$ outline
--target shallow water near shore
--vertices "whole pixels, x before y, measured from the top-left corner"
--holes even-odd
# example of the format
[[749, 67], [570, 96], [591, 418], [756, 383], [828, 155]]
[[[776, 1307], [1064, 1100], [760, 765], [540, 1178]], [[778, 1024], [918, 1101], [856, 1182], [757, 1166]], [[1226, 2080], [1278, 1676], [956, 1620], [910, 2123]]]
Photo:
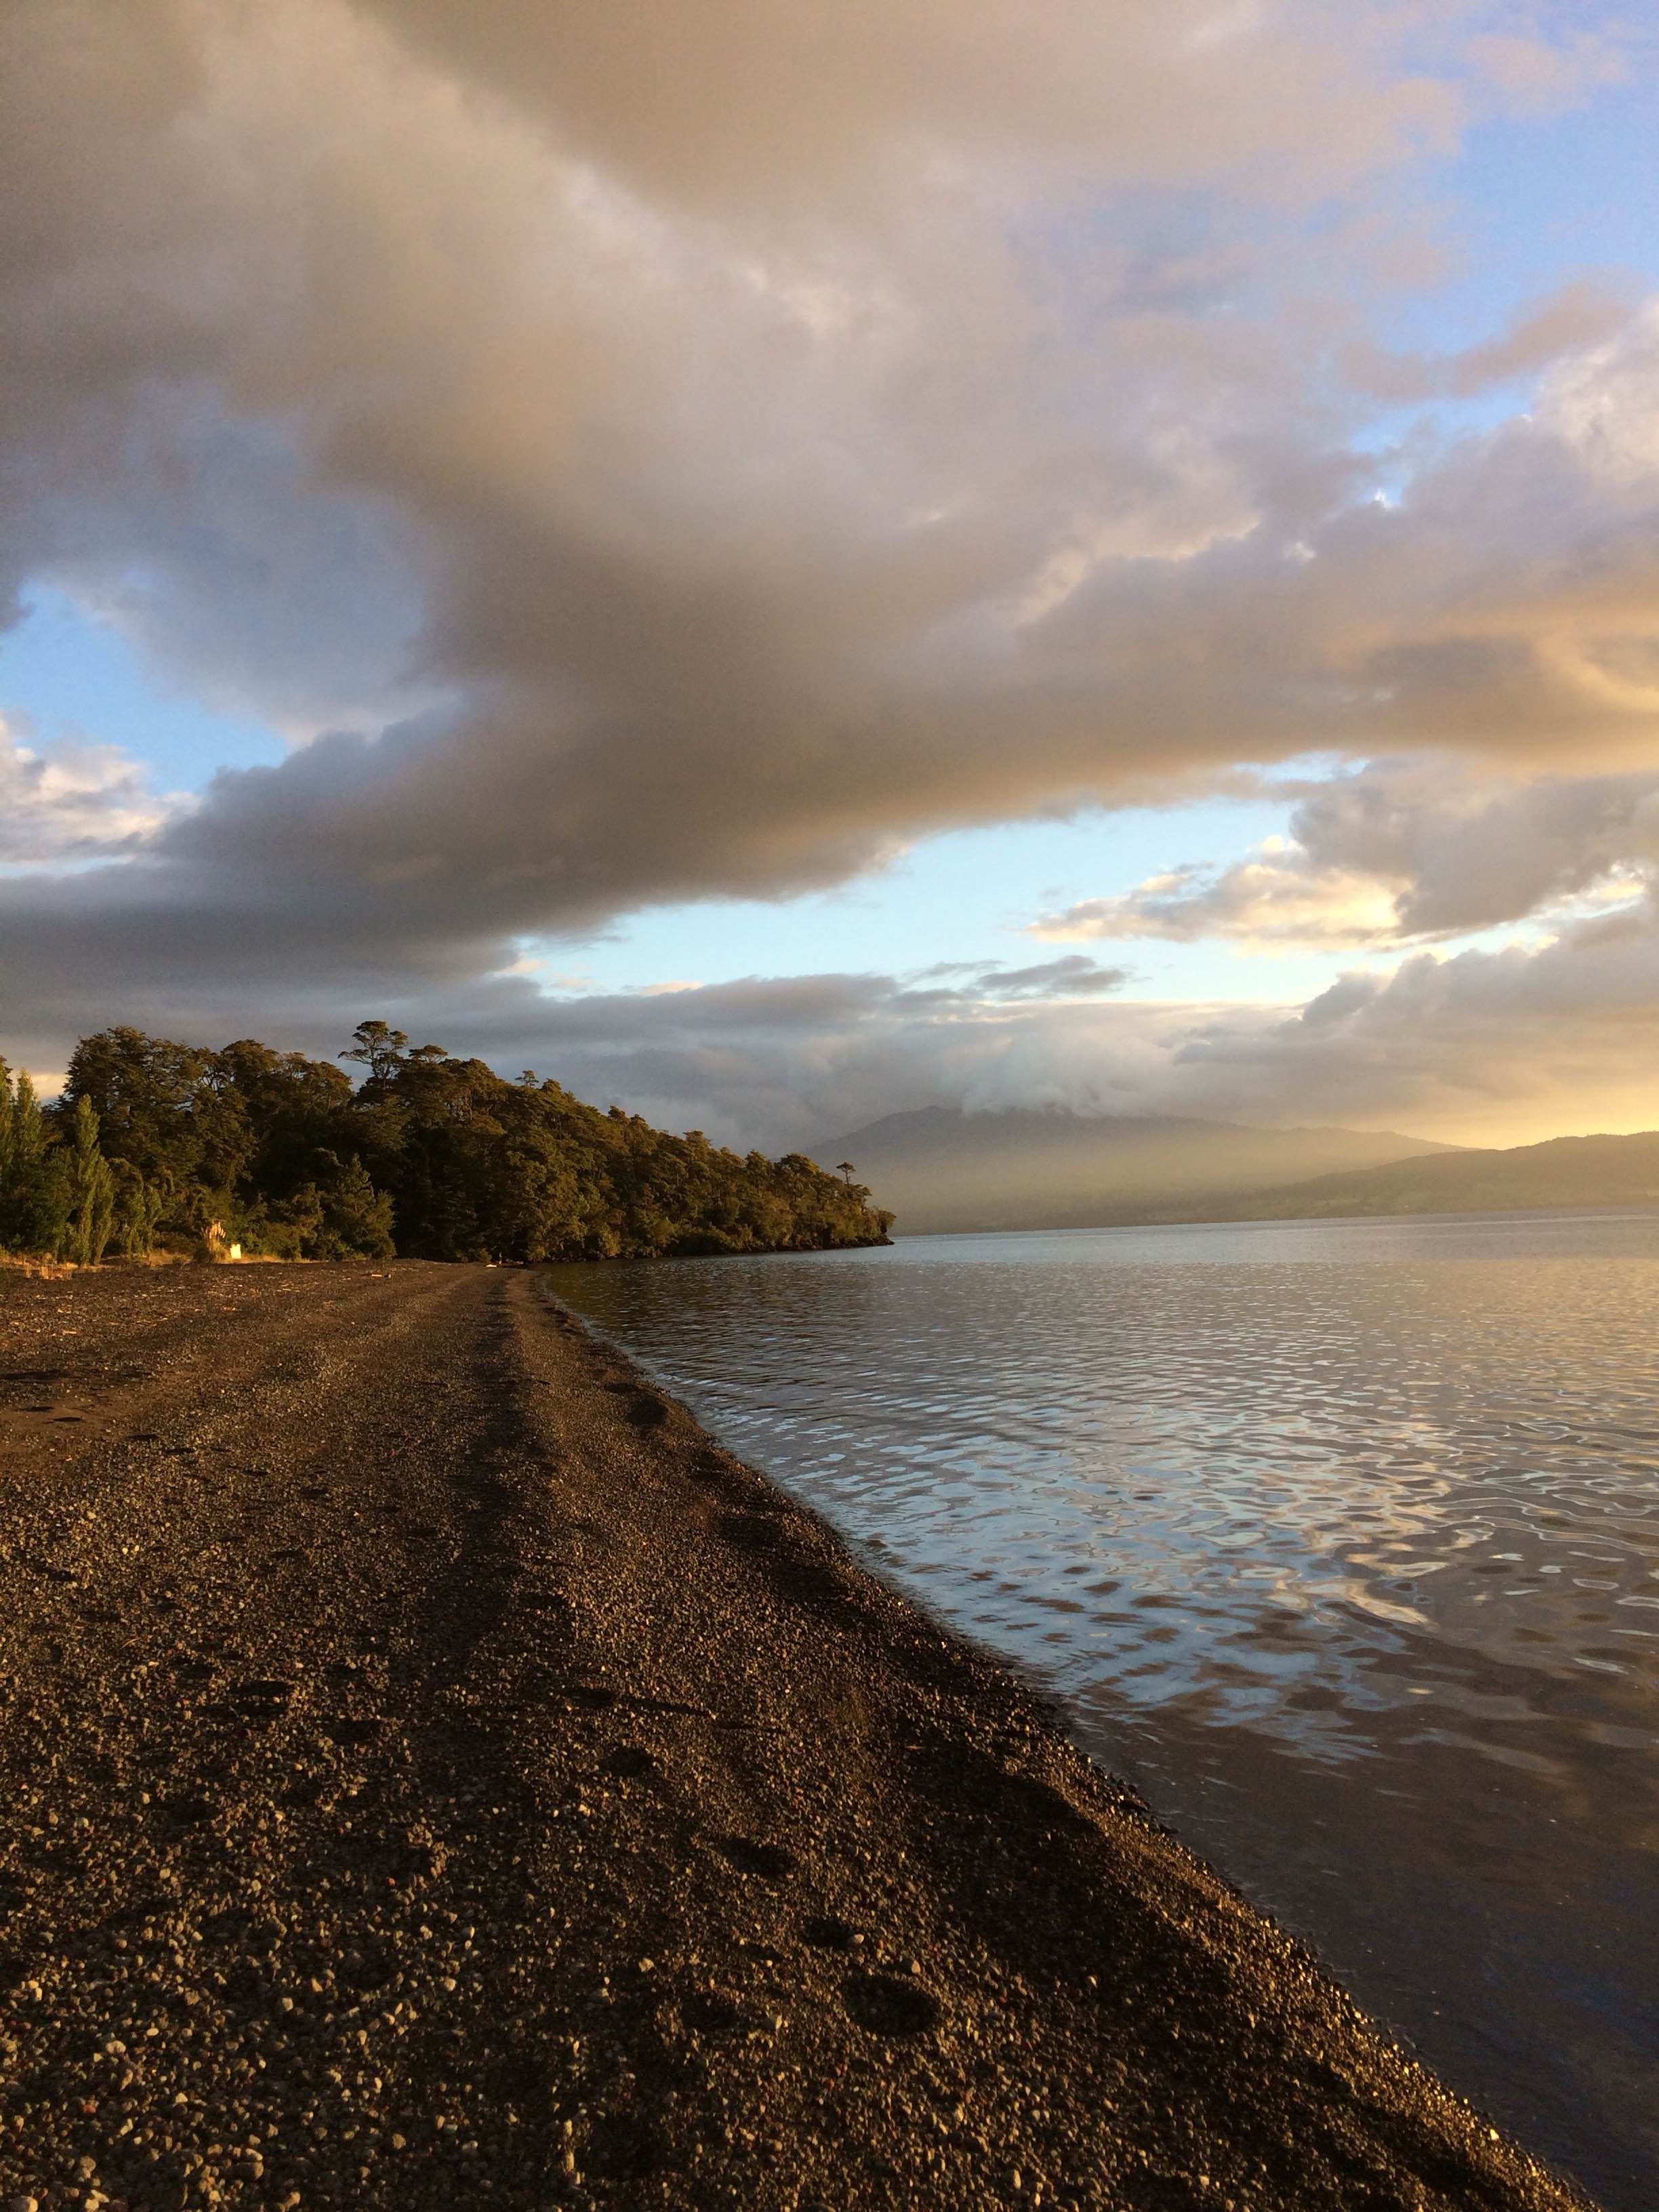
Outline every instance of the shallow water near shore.
[[1649, 2212], [1659, 2189], [1659, 1211], [942, 1237], [860, 1253], [552, 1269], [556, 1291], [665, 1381], [725, 1443], [821, 1510], [872, 1565], [1060, 1694], [1079, 1743], [1141, 1789], [1160, 1817], [1322, 1955], [1356, 1994], [1454, 2083], [1590, 2186], [1612, 2212]]

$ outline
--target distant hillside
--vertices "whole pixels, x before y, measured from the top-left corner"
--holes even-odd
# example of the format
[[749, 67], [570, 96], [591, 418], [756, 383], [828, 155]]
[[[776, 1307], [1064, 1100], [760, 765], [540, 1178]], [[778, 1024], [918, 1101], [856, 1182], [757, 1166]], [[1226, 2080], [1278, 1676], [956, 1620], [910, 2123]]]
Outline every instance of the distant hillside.
[[1635, 1134], [1565, 1137], [1505, 1150], [1475, 1149], [1404, 1160], [1362, 1171], [1324, 1175], [1272, 1189], [1240, 1194], [1220, 1201], [1148, 1206], [1135, 1216], [1141, 1222], [1322, 1218], [1659, 1203], [1659, 1131]]
[[826, 1162], [848, 1158], [883, 1207], [896, 1212], [897, 1233], [1097, 1226], [1151, 1218], [1149, 1210], [1210, 1199], [1228, 1200], [1304, 1178], [1446, 1152], [1446, 1148], [1393, 1133], [1363, 1133], [1335, 1128], [1277, 1129], [1172, 1117], [1090, 1117], [1042, 1109], [968, 1115], [953, 1109], [928, 1109], [891, 1115], [816, 1148], [815, 1157]]

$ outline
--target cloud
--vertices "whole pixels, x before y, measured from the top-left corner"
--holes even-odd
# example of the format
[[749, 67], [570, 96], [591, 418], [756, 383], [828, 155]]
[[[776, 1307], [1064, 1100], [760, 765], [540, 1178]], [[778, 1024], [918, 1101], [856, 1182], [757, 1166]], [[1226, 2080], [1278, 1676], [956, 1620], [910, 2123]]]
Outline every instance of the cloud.
[[1390, 1127], [1462, 1142], [1526, 1142], [1569, 1127], [1648, 1127], [1656, 1121], [1652, 1071], [1659, 1054], [1659, 915], [1651, 906], [1576, 926], [1548, 942], [1443, 957], [1419, 952], [1389, 971], [1357, 971], [1300, 1006], [1186, 1005], [1119, 998], [1012, 999], [964, 979], [953, 987], [865, 974], [748, 980], [656, 998], [589, 997], [551, 1010], [458, 998], [439, 1019], [444, 1042], [509, 1066], [534, 1065], [586, 1094], [744, 1145], [810, 1146], [894, 1111], [939, 1103], [984, 1110], [1041, 1103], [1093, 1115], [1174, 1114], [1274, 1124]]
[[1305, 851], [1276, 838], [1267, 841], [1255, 857], [1218, 871], [1188, 863], [1152, 876], [1123, 893], [1078, 902], [1065, 909], [1045, 914], [1028, 927], [1034, 936], [1054, 941], [1125, 939], [1163, 939], [1186, 943], [1215, 936], [1261, 949], [1350, 947], [1390, 939], [1397, 931], [1397, 912], [1389, 887], [1365, 876], [1318, 866]]
[[1293, 1126], [1315, 1123], [1394, 1127], [1463, 1142], [1522, 1142], [1572, 1126], [1648, 1127], [1655, 1121], [1652, 1071], [1659, 1054], [1659, 915], [1651, 905], [1575, 926], [1545, 943], [1454, 955], [1414, 954], [1392, 970], [1355, 972], [1302, 1006], [1192, 1006], [1113, 996], [1013, 999], [975, 982], [849, 975], [747, 980], [659, 997], [591, 996], [550, 1011], [531, 1001], [490, 1006], [459, 995], [438, 1017], [443, 1041], [513, 1066], [532, 1064], [586, 1094], [745, 1145], [811, 1145], [890, 1112], [939, 1103], [983, 1109], [1043, 1103], [1093, 1115], [1167, 1113]]
[[1471, 64], [1492, 81], [1512, 112], [1548, 115], [1579, 105], [1594, 88], [1623, 81], [1630, 68], [1624, 50], [1610, 31], [1583, 30], [1556, 40], [1522, 32], [1486, 32], [1471, 38], [1465, 51]]
[[[1040, 38], [1012, 0], [801, 14], [773, 0], [663, 11], [303, 0], [278, 11], [155, 0], [96, 28], [73, 1], [12, 10], [8, 204], [24, 210], [3, 278], [11, 561], [113, 604], [168, 666], [303, 737], [333, 726], [365, 740], [219, 793], [201, 835], [283, 859], [297, 842], [349, 876], [416, 866], [469, 880], [500, 927], [578, 926], [642, 901], [825, 884], [940, 825], [1184, 787], [1233, 761], [1401, 738], [1543, 754], [1630, 742], [1604, 666], [1639, 629], [1659, 473], [1631, 450], [1620, 472], [1585, 453], [1583, 394], [1454, 448], [1388, 511], [1322, 381], [1331, 332], [1293, 310], [1322, 252], [1354, 274], [1356, 239], [1307, 231], [1310, 204], [1390, 173], [1453, 131], [1466, 93], [1399, 50], [1388, 11], [1074, 4], [1049, 10]], [[1651, 343], [1633, 337], [1585, 368], [1652, 414]], [[1522, 337], [1531, 368], [1590, 329], [1565, 310]]]
[[1603, 282], [1579, 279], [1561, 286], [1549, 297], [1528, 304], [1498, 335], [1443, 356], [1409, 355], [1388, 350], [1368, 340], [1355, 341], [1344, 351], [1344, 374], [1355, 386], [1390, 402], [1413, 402], [1443, 397], [1470, 398], [1496, 386], [1552, 368], [1570, 355], [1587, 355], [1622, 333], [1631, 320], [1631, 303]]
[[1659, 879], [1659, 770], [1600, 778], [1510, 779], [1433, 759], [1384, 762], [1303, 788], [1286, 838], [1270, 838], [1249, 858], [1221, 870], [1183, 864], [1115, 895], [1086, 900], [1038, 917], [1029, 933], [1048, 941], [1156, 939], [1189, 942], [1214, 936], [1256, 950], [1376, 946], [1444, 939], [1539, 916], [1559, 915], [1581, 903], [1613, 904], [1639, 898]]
[[156, 799], [141, 765], [112, 746], [60, 744], [43, 755], [25, 745], [0, 715], [0, 868], [41, 868], [132, 852], [141, 848], [179, 809], [178, 803]]
[[66, 1014], [58, 992], [84, 965], [44, 938], [41, 975], [18, 978], [7, 1055], [42, 1068], [62, 1065], [64, 1030], [131, 1017], [158, 1030], [219, 1042], [256, 1029], [285, 1045], [331, 1055], [364, 1015], [380, 1013], [417, 1036], [513, 1071], [531, 1066], [600, 1103], [617, 1101], [671, 1127], [702, 1127], [720, 1140], [777, 1150], [816, 1144], [891, 1112], [939, 1103], [981, 1110], [1039, 1103], [1095, 1115], [1168, 1113], [1274, 1124], [1390, 1127], [1462, 1142], [1523, 1142], [1571, 1127], [1644, 1127], [1654, 1121], [1652, 1069], [1659, 1054], [1659, 918], [1650, 905], [1572, 926], [1548, 942], [1452, 955], [1414, 954], [1393, 970], [1357, 970], [1302, 1006], [1162, 1003], [1071, 987], [1042, 996], [998, 989], [1020, 970], [905, 977], [854, 973], [751, 978], [653, 995], [625, 991], [550, 1000], [523, 974], [479, 979], [466, 962], [413, 975], [370, 960], [355, 980], [331, 972], [325, 988], [291, 965], [263, 980], [253, 1020], [247, 991], [158, 960], [143, 980], [117, 975], [100, 994], [82, 976]]
[[1389, 975], [1353, 974], [1281, 1020], [1219, 1018], [1195, 1024], [1177, 1049], [1172, 1075], [1181, 1094], [1226, 1097], [1242, 1119], [1264, 1110], [1280, 1117], [1287, 1100], [1300, 1098], [1310, 1118], [1387, 1117], [1414, 1131], [1478, 1142], [1522, 1142], [1573, 1127], [1647, 1128], [1656, 1122], [1651, 1071], [1659, 1045], [1659, 915], [1650, 902], [1618, 915], [1579, 924], [1548, 942], [1442, 957], [1419, 952]]
[[[0, 610], [41, 576], [115, 618], [172, 678], [295, 741], [283, 764], [222, 775], [191, 813], [38, 852], [118, 862], [0, 886], [9, 1021], [66, 1031], [144, 1006], [187, 1027], [316, 1026], [349, 1004], [483, 1007], [563, 1022], [509, 966], [526, 938], [578, 933], [648, 903], [830, 885], [942, 828], [1205, 790], [1246, 763], [1433, 751], [1516, 774], [1618, 780], [1653, 757], [1659, 682], [1650, 641], [1659, 541], [1659, 319], [1572, 289], [1425, 376], [1455, 392], [1521, 373], [1542, 380], [1532, 404], [1500, 426], [1377, 459], [1373, 306], [1428, 254], [1422, 174], [1491, 98], [1558, 99], [1596, 75], [1553, 10], [1417, 9], [1060, 0], [1040, 22], [1014, 0], [856, 0], [829, 11], [757, 0], [549, 9], [529, 0], [302, 0], [254, 10], [222, 0], [21, 0], [0, 25]], [[982, 990], [1023, 1038], [1084, 1020], [1006, 975]], [[1432, 934], [1457, 887], [1440, 875], [1399, 927]], [[1567, 59], [1489, 46], [1469, 67], [1468, 39], [1527, 37]], [[1307, 889], [1274, 878], [1256, 899], [1280, 915]]]
[[821, 222], [823, 210], [894, 220], [888, 189], [897, 174], [920, 183], [968, 146], [988, 160], [1175, 185], [1242, 171], [1319, 196], [1455, 127], [1460, 97], [1449, 83], [1406, 66], [1385, 7], [1356, 4], [1342, 33], [1316, 6], [1233, 9], [1210, 0], [1180, 0], [1152, 13], [1127, 0], [1054, 0], [1036, 32], [1018, 0], [917, 0], [897, 12], [876, 0], [848, 0], [830, 16], [809, 19], [776, 0], [689, 0], [669, 18], [647, 0], [577, 13], [552, 36], [538, 0], [504, 0], [483, 11], [445, 0], [372, 0], [371, 11], [470, 83], [486, 85], [646, 198], [760, 229]]
[[702, 1127], [720, 1140], [777, 1149], [816, 1143], [889, 1112], [929, 1104], [1079, 1103], [1086, 1110], [1126, 1110], [1162, 1053], [1155, 1041], [1180, 1027], [1180, 1014], [1106, 1003], [1121, 973], [1067, 959], [1030, 971], [980, 966], [907, 977], [861, 973], [749, 978], [650, 997], [633, 993], [590, 994], [551, 1006], [525, 994], [504, 994], [490, 1003], [467, 991], [435, 1004], [434, 1031], [452, 1049], [477, 1052], [502, 1066], [533, 1066], [599, 1102], [618, 1101], [672, 1127]]
[[999, 1000], [1053, 1000], [1100, 996], [1118, 991], [1128, 979], [1128, 970], [1115, 967], [1102, 967], [1088, 957], [1074, 955], [1018, 969], [995, 963], [951, 963], [949, 969], [929, 972], [962, 972], [972, 978], [972, 988], [986, 999]]

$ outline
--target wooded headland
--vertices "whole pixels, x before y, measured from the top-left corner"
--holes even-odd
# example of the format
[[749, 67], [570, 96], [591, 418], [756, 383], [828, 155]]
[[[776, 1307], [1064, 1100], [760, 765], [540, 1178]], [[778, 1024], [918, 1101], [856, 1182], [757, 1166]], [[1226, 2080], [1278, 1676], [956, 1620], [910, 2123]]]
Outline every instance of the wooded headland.
[[112, 1253], [138, 1259], [161, 1250], [210, 1258], [238, 1244], [246, 1256], [319, 1260], [403, 1255], [443, 1261], [605, 1259], [817, 1249], [886, 1243], [891, 1217], [870, 1205], [870, 1191], [796, 1153], [775, 1160], [716, 1147], [700, 1131], [670, 1135], [617, 1106], [603, 1112], [528, 1071], [516, 1082], [370, 1020], [341, 1056], [365, 1071], [356, 1088], [342, 1067], [244, 1039], [216, 1051], [115, 1026], [82, 1040], [72, 1055], [62, 1099], [43, 1109], [26, 1073], [14, 1082], [0, 1060], [0, 1251], [91, 1264]]

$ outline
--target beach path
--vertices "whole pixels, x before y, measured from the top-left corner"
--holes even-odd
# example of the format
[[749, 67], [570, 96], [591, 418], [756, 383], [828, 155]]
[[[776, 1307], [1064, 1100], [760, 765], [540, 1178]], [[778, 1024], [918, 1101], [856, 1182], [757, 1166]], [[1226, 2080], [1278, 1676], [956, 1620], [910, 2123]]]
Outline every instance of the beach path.
[[1582, 2204], [1375, 2031], [1313, 1964], [1070, 1746], [1031, 1692], [860, 1570], [820, 1522], [710, 1441], [684, 1412], [557, 1306], [534, 1270], [394, 1265], [123, 1269], [0, 1285], [0, 2203], [178, 2208], [732, 2207], [734, 2212], [1085, 2206], [1146, 2212], [1432, 2212]]

